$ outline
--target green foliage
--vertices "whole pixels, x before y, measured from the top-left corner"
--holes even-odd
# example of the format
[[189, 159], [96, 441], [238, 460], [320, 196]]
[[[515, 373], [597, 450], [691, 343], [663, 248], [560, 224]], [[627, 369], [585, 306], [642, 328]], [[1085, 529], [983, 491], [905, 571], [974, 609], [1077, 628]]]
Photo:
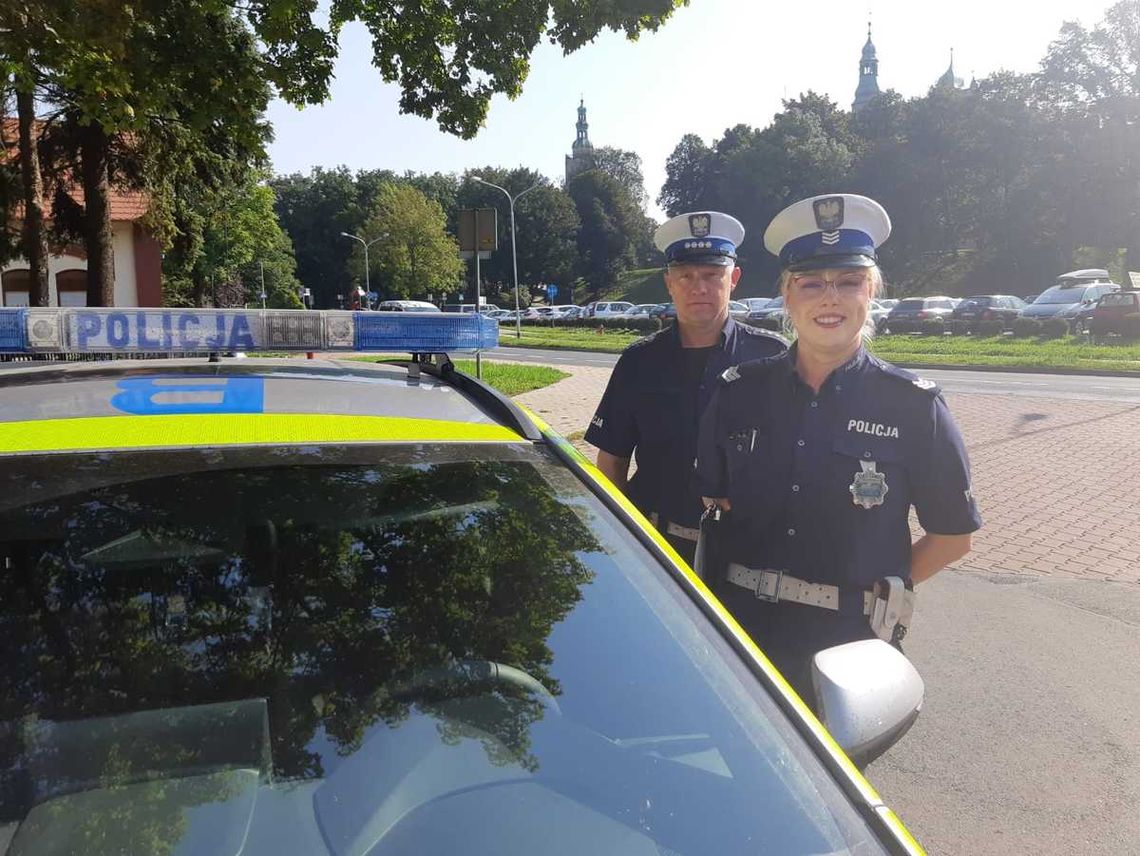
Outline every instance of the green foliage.
[[[458, 243], [446, 231], [446, 217], [441, 207], [410, 184], [389, 182], [379, 188], [370, 214], [362, 226], [360, 237], [367, 241], [378, 239], [369, 252], [371, 288], [384, 299], [435, 296], [454, 293], [459, 289], [464, 265], [458, 256]], [[354, 268], [360, 271], [357, 281], [363, 283], [363, 246], [353, 241]]]
[[646, 218], [625, 186], [608, 174], [598, 169], [592, 169], [579, 174], [567, 185], [567, 192], [575, 204], [582, 225], [578, 234], [579, 274], [587, 282], [587, 291], [594, 296], [613, 287], [621, 273], [633, 267], [637, 258], [638, 231], [645, 229]]
[[979, 337], [992, 337], [1001, 334], [1005, 328], [1005, 324], [1002, 320], [996, 319], [979, 320], [974, 326], [974, 330]]
[[1058, 317], [1052, 317], [1044, 320], [1041, 333], [1044, 339], [1057, 339], [1065, 337], [1069, 334], [1069, 324], [1066, 319]]
[[194, 217], [201, 227], [199, 240], [193, 243], [177, 241], [174, 248], [163, 257], [164, 299], [167, 305], [202, 305], [207, 301], [217, 306], [260, 305], [261, 278], [264, 273], [267, 306], [275, 308], [300, 308], [292, 245], [280, 227], [274, 209], [274, 191], [251, 175], [245, 184], [210, 197], [200, 210], [181, 212], [184, 218]]
[[1018, 317], [1013, 321], [1012, 330], [1015, 337], [1031, 337], [1040, 336], [1043, 330], [1043, 325], [1041, 320], [1035, 318], [1023, 317]]

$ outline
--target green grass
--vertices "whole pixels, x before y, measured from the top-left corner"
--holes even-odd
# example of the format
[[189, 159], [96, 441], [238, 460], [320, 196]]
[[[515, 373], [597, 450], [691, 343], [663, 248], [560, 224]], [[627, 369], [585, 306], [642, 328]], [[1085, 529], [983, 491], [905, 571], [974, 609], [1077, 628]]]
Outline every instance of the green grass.
[[[1140, 373], [1140, 343], [1091, 344], [1085, 339], [1070, 337], [1054, 340], [1004, 336], [990, 337], [885, 335], [873, 339], [871, 350], [880, 357], [893, 362], [916, 364], [1006, 367], [1010, 368], [1073, 369], [1092, 371], [1124, 371]], [[522, 339], [516, 339], [510, 329], [501, 333], [500, 346], [600, 351], [618, 353], [645, 334], [629, 331], [608, 331], [600, 333], [584, 328], [558, 329], [524, 327]]]
[[883, 359], [898, 363], [988, 366], [1018, 368], [1049, 368], [1140, 372], [1140, 343], [1094, 345], [1081, 338], [1068, 337], [1054, 340], [1001, 336], [982, 338], [955, 336], [921, 336], [887, 335], [873, 339], [871, 350]]
[[648, 334], [629, 331], [607, 331], [599, 333], [592, 329], [580, 328], [556, 329], [533, 327], [522, 327], [522, 338], [516, 338], [513, 330], [501, 330], [499, 345], [503, 347], [517, 347], [580, 350], [619, 353], [627, 346]]
[[[557, 382], [569, 376], [566, 372], [547, 366], [496, 362], [482, 360], [482, 380], [506, 395], [513, 396], [545, 387]], [[454, 365], [459, 370], [474, 377], [476, 369], [474, 360], [455, 360]], [[391, 358], [383, 356], [355, 357], [350, 359], [366, 362], [381, 362]]]

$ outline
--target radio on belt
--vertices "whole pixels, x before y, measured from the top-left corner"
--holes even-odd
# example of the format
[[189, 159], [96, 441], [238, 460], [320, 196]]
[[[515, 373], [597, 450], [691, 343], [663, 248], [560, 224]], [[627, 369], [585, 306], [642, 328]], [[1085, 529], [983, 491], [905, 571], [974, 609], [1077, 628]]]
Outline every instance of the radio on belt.
[[475, 313], [389, 313], [344, 311], [147, 308], [20, 308], [0, 308], [0, 353], [82, 353], [115, 354], [143, 353], [190, 354], [267, 350], [286, 351], [344, 351], [438, 353], [478, 350], [498, 345], [498, 322]]

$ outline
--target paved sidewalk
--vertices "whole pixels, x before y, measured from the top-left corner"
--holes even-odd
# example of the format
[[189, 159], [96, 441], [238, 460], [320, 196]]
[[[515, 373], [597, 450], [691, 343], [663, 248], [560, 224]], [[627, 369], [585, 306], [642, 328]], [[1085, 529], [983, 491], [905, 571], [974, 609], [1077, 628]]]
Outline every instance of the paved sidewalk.
[[[975, 492], [986, 526], [974, 537], [974, 550], [956, 567], [989, 573], [1065, 576], [1140, 583], [1140, 409], [1138, 405], [960, 393], [946, 396], [966, 440], [972, 461]], [[555, 385], [517, 397], [565, 435], [580, 438], [600, 398], [611, 371], [606, 368], [559, 366], [573, 375]], [[592, 457], [595, 451], [578, 438], [576, 444]]]

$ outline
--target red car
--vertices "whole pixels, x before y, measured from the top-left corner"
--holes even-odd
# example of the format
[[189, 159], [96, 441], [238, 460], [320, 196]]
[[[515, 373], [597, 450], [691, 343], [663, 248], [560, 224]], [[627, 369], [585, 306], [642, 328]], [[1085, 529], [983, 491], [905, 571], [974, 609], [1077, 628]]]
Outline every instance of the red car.
[[1094, 337], [1101, 337], [1111, 334], [1134, 336], [1140, 334], [1140, 290], [1122, 290], [1103, 295], [1095, 306], [1088, 328]]

